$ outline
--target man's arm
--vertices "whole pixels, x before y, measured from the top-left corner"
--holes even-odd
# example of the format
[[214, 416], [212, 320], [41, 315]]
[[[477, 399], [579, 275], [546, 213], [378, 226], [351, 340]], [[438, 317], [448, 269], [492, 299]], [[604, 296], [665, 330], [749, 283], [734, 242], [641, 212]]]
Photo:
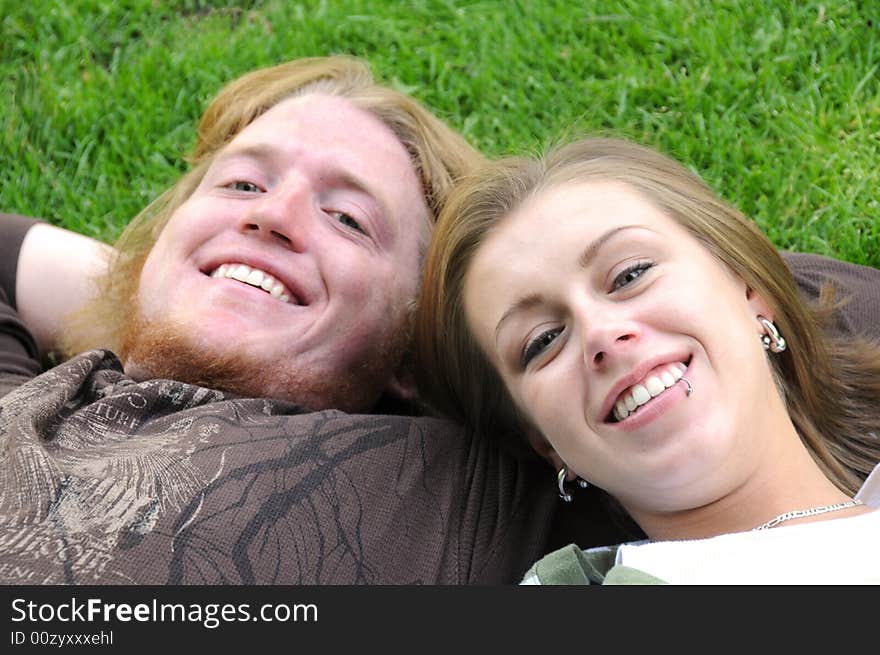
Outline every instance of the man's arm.
[[95, 293], [94, 278], [105, 270], [113, 250], [111, 246], [85, 236], [38, 221], [27, 231], [19, 253], [15, 286], [15, 298], [19, 314], [34, 336], [41, 353], [46, 353], [57, 345], [63, 318], [68, 313], [81, 307]]
[[835, 313], [835, 328], [838, 334], [852, 336], [859, 335], [880, 340], [880, 270], [871, 267], [858, 265], [827, 257], [811, 254], [780, 251], [793, 274], [800, 289], [809, 300], [817, 300], [823, 287], [829, 283], [836, 289], [836, 300], [844, 300], [845, 304]]
[[39, 351], [35, 339], [16, 310], [15, 285], [19, 251], [23, 239], [34, 224], [33, 220], [14, 215], [0, 214], [0, 398], [23, 383], [39, 374], [42, 370]]

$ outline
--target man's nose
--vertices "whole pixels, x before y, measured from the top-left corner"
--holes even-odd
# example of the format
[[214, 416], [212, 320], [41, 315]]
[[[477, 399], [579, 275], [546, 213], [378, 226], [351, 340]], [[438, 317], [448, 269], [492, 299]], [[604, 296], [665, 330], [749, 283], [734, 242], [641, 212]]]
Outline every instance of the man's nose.
[[280, 242], [298, 252], [302, 251], [306, 248], [309, 225], [316, 211], [312, 192], [309, 183], [300, 177], [285, 180], [263, 194], [261, 198], [254, 203], [242, 218], [241, 230], [268, 239]]

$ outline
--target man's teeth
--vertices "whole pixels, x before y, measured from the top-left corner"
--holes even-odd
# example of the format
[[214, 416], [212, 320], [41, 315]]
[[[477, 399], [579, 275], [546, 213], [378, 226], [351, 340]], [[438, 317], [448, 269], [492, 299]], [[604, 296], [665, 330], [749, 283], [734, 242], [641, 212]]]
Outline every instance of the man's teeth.
[[262, 289], [267, 292], [273, 297], [283, 302], [289, 302], [292, 296], [283, 284], [267, 273], [244, 264], [223, 264], [211, 273], [211, 277], [218, 278], [230, 278]]
[[643, 381], [633, 386], [621, 395], [614, 407], [613, 412], [614, 417], [619, 421], [623, 420], [636, 411], [638, 407], [643, 405], [653, 398], [658, 396], [679, 381], [687, 367], [681, 362], [668, 365], [655, 371]]

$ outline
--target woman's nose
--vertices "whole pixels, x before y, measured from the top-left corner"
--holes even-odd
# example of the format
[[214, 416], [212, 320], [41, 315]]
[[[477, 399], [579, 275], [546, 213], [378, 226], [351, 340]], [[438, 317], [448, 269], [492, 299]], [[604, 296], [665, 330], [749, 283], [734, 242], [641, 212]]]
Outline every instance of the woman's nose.
[[635, 344], [640, 334], [635, 323], [620, 312], [600, 311], [593, 309], [582, 322], [584, 360], [587, 367], [592, 370], [598, 370], [605, 366], [617, 355]]

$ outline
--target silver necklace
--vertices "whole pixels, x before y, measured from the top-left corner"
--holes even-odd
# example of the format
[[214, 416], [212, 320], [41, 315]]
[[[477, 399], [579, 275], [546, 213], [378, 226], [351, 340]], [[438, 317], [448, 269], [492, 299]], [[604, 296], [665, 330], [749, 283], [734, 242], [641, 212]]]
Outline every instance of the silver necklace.
[[779, 515], [769, 521], [752, 529], [754, 530], [762, 530], [772, 528], [786, 521], [840, 510], [864, 504], [860, 499], [854, 499], [844, 502], [807, 509], [787, 512]]

